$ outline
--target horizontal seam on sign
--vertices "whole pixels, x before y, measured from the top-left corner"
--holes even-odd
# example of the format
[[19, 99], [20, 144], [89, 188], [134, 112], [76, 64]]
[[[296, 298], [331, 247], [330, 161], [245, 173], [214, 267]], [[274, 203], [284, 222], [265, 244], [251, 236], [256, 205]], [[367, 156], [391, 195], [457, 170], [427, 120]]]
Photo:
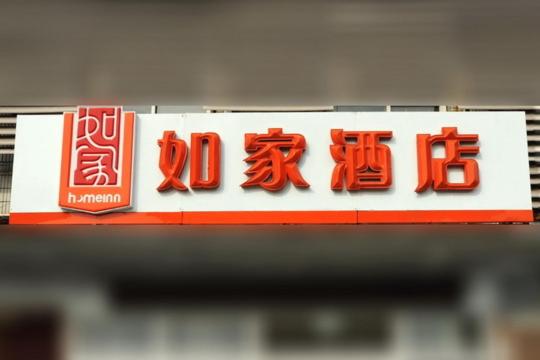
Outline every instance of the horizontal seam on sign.
[[533, 210], [526, 210], [395, 210], [365, 211], [359, 210], [327, 211], [242, 211], [168, 212], [123, 212], [95, 215], [71, 212], [37, 213], [11, 213], [10, 218], [10, 224], [179, 224], [314, 224], [380, 224], [403, 223], [478, 223], [501, 222], [533, 222]]

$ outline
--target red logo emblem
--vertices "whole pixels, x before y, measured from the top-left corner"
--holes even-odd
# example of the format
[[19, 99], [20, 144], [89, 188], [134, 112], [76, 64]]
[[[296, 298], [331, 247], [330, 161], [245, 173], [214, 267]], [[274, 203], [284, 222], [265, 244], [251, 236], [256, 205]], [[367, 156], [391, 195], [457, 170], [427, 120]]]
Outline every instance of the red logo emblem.
[[79, 107], [76, 113], [65, 113], [61, 173], [59, 207], [91, 213], [101, 213], [131, 206], [132, 166], [135, 114], [131, 112], [122, 112], [122, 107]]

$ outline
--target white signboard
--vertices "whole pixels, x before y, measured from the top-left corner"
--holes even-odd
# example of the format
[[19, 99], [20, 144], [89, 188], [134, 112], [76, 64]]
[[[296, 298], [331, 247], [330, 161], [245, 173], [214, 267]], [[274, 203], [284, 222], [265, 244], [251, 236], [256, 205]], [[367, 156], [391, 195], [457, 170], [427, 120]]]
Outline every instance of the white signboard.
[[18, 116], [17, 124], [10, 223], [175, 223], [179, 224], [246, 223], [385, 223], [533, 221], [527, 147], [525, 117], [523, 112], [362, 113], [344, 112], [292, 113], [136, 114], [125, 112], [119, 107], [104, 108], [80, 107], [75, 114]]

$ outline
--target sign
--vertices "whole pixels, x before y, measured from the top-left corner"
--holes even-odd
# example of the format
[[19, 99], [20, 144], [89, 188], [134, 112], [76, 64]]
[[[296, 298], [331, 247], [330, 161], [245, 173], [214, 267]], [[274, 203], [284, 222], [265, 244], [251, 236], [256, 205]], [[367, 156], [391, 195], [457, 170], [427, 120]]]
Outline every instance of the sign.
[[523, 112], [359, 113], [350, 112], [264, 113], [136, 114], [122, 111], [121, 107], [80, 107], [75, 114], [18, 116], [17, 124], [10, 223], [113, 223], [234, 224], [257, 223], [368, 223], [481, 222], [532, 222], [532, 205], [529, 174], [525, 118]]
[[132, 166], [133, 160], [134, 112], [123, 113], [121, 107], [103, 108], [80, 107], [76, 114], [70, 113], [65, 114], [64, 125], [59, 202], [59, 206], [65, 209], [76, 210], [96, 214], [131, 207]]

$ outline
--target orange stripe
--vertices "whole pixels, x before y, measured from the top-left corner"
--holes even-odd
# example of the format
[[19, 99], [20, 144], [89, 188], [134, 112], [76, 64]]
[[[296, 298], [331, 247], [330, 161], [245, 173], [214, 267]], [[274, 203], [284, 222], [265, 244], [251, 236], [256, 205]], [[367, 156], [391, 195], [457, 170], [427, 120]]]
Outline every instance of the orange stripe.
[[377, 223], [471, 223], [508, 222], [529, 222], [534, 221], [532, 210], [416, 210], [412, 211], [358, 211], [358, 224]]
[[69, 212], [56, 212], [52, 213], [11, 213], [9, 219], [9, 224], [182, 224], [182, 212], [142, 212], [124, 213], [120, 212], [97, 215], [83, 213]]
[[33, 213], [10, 213], [10, 224], [321, 224], [414, 223], [450, 223], [529, 222], [533, 221], [533, 210], [416, 210], [414, 211], [232, 211], [196, 212], [121, 212], [97, 215], [73, 212]]
[[215, 212], [184, 212], [183, 219], [183, 224], [354, 224], [358, 221], [356, 211], [217, 211]]

